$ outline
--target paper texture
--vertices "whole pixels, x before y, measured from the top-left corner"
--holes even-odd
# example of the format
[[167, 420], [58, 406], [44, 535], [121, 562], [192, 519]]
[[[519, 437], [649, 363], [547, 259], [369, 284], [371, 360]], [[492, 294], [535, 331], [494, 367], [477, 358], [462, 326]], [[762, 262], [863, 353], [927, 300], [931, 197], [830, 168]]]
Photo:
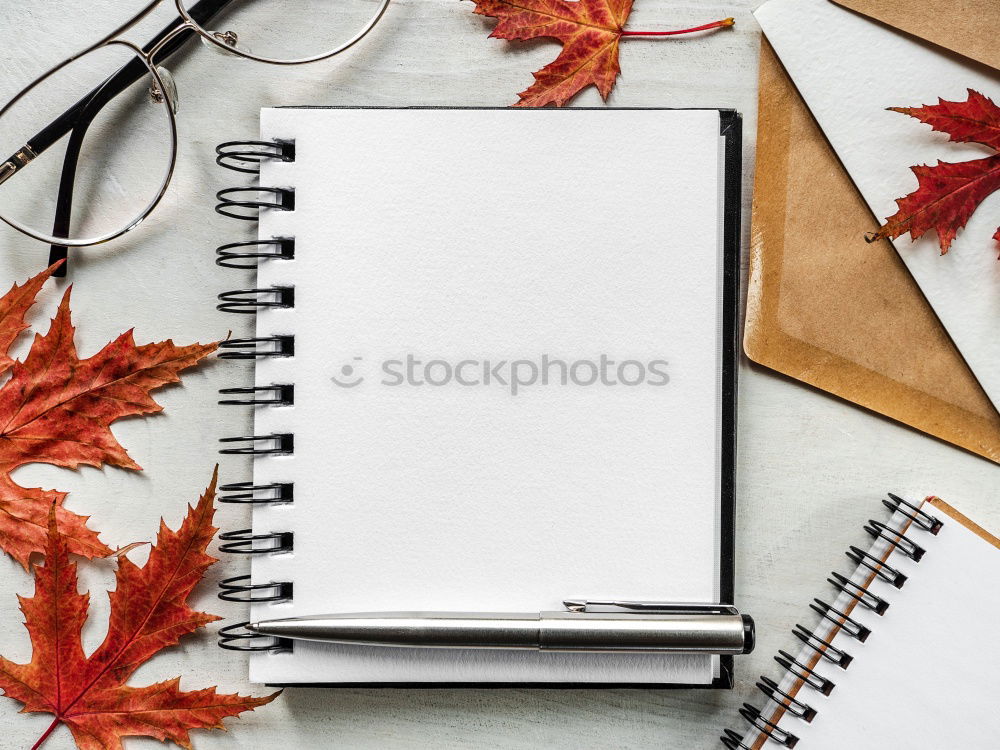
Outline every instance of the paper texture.
[[744, 345], [747, 355], [753, 360], [996, 461], [1000, 461], [1000, 418], [888, 240], [868, 245], [862, 235], [878, 225], [765, 39], [761, 52], [760, 98], [748, 292]]
[[[895, 199], [912, 191], [916, 184], [909, 165], [982, 158], [982, 146], [953, 143], [913, 119], [885, 109], [890, 106], [915, 106], [942, 98], [963, 101], [968, 86], [996, 99], [1000, 98], [1000, 74], [824, 0], [771, 0], [754, 13], [767, 37], [871, 210], [881, 219], [895, 212]], [[993, 236], [1000, 211], [999, 192], [984, 200], [947, 255], [941, 258], [934, 232], [912, 243], [908, 234], [893, 242], [907, 266], [995, 407], [1000, 401], [1000, 338], [996, 334], [996, 323], [1000, 318], [1000, 268]]]
[[[850, 654], [854, 660], [843, 670], [804, 650], [798, 660], [835, 682], [835, 689], [826, 697], [794, 680], [786, 680], [781, 687], [818, 711], [810, 724], [785, 713], [779, 726], [799, 738], [798, 746], [818, 750], [871, 746], [873, 737], [892, 737], [895, 747], [986, 749], [996, 747], [1000, 716], [994, 708], [1000, 657], [992, 646], [1000, 611], [1000, 596], [987, 582], [1000, 580], [1000, 541], [937, 498], [921, 506], [945, 523], [935, 537], [895, 514], [895, 528], [904, 528], [907, 537], [927, 550], [919, 563], [879, 542], [869, 551], [908, 577], [900, 590], [878, 578], [867, 584], [869, 590], [890, 603], [883, 616], [858, 605], [849, 610], [851, 600], [843, 595], [834, 604], [872, 632], [863, 643], [841, 630], [832, 639], [833, 646]], [[769, 745], [753, 733], [743, 740], [755, 750]], [[873, 575], [862, 567], [853, 579], [863, 582]], [[779, 721], [777, 716], [767, 711], [765, 715]], [[830, 640], [821, 628], [819, 635]]]
[[[296, 260], [262, 264], [257, 285], [295, 285], [295, 309], [259, 313], [258, 335], [295, 334], [296, 356], [258, 362], [257, 383], [295, 383], [295, 407], [257, 411], [255, 433], [294, 432], [295, 455], [257, 460], [255, 480], [294, 482], [295, 503], [255, 509], [254, 532], [294, 531], [295, 552], [255, 558], [254, 582], [293, 581], [292, 603], [254, 606], [253, 619], [346, 611], [415, 610], [534, 611], [556, 609], [570, 596], [713, 602], [719, 596], [719, 490], [721, 141], [717, 111], [307, 110], [264, 111], [262, 137], [295, 140], [296, 161], [263, 165], [262, 185], [295, 187], [296, 211], [264, 214], [260, 234], [296, 238]], [[250, 678], [270, 682], [710, 682], [717, 670], [717, 658], [405, 650], [296, 644], [293, 653], [254, 655]], [[603, 357], [622, 365], [594, 374]], [[571, 365], [566, 385], [556, 360]]]

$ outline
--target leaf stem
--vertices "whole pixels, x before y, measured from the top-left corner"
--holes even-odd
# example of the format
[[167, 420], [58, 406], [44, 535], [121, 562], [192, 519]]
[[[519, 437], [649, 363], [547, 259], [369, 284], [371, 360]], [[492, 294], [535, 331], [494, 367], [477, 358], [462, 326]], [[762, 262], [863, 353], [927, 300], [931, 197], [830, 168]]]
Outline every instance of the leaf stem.
[[622, 37], [637, 36], [667, 36], [684, 34], [734, 26], [735, 22], [734, 18], [730, 17], [725, 19], [690, 28], [680, 30], [664, 31], [634, 31], [624, 30], [620, 33]]
[[38, 750], [44, 742], [54, 730], [60, 722], [60, 720], [57, 716], [41, 736], [34, 744], [31, 748], [31, 750]]

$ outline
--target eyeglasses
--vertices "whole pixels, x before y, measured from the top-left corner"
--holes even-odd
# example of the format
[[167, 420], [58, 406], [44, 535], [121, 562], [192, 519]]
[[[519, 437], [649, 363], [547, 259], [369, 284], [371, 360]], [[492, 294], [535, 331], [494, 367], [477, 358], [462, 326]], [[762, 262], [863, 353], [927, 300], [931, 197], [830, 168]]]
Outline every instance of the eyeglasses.
[[293, 65], [325, 60], [353, 46], [375, 26], [385, 13], [388, 0], [174, 0], [179, 16], [142, 48], [118, 38], [152, 13], [164, 0], [152, 0], [136, 15], [101, 40], [48, 71], [14, 96], [0, 111], [0, 154], [13, 154], [0, 164], [0, 219], [22, 233], [51, 245], [50, 262], [66, 257], [66, 248], [97, 245], [120, 237], [140, 224], [159, 204], [173, 176], [176, 161], [178, 93], [171, 73], [160, 64], [197, 36], [209, 47], [263, 63]]

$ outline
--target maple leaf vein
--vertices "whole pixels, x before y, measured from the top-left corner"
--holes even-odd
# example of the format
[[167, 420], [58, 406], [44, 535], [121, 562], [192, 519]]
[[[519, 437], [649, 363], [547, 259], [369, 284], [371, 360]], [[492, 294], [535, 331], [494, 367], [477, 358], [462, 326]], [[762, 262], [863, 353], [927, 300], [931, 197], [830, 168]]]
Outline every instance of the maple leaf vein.
[[500, 4], [508, 6], [512, 8], [530, 13], [549, 17], [558, 20], [603, 31], [612, 32], [619, 30], [614, 27], [604, 26], [579, 20], [580, 19], [570, 16], [563, 16], [559, 14], [517, 4], [508, 0], [497, 0]]

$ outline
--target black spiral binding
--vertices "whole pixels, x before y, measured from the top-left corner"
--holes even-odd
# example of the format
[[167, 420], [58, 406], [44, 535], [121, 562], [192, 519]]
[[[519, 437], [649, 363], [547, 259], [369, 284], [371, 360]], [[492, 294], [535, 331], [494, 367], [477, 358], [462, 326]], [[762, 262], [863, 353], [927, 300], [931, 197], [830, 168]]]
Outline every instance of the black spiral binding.
[[294, 289], [290, 287], [272, 287], [265, 289], [244, 289], [227, 291], [218, 295], [219, 303], [216, 308], [221, 311], [239, 314], [256, 314], [258, 309], [267, 308], [289, 308], [294, 307]]
[[[256, 221], [261, 210], [294, 211], [295, 201], [294, 191], [283, 188], [257, 187], [234, 187], [219, 191], [216, 211], [224, 216], [245, 221]], [[295, 258], [295, 239], [290, 236], [225, 244], [217, 248], [215, 261], [218, 266], [240, 270], [255, 269], [261, 262], [279, 262]], [[216, 163], [240, 173], [258, 174], [263, 160], [295, 161], [294, 143], [257, 141], [234, 141], [218, 145]], [[288, 287], [237, 289], [220, 294], [217, 307], [220, 311], [237, 314], [253, 314], [263, 308], [292, 308], [295, 304], [295, 289]], [[248, 556], [287, 553], [294, 549], [294, 536], [289, 532], [256, 533], [248, 528], [220, 533], [220, 552]], [[289, 581], [252, 582], [251, 575], [238, 575], [219, 582], [219, 598], [230, 602], [269, 603], [289, 601], [293, 596], [293, 584]], [[245, 481], [221, 485], [219, 499], [223, 503], [254, 505], [294, 503], [294, 485], [289, 482], [256, 483]], [[294, 335], [228, 339], [220, 344], [219, 358], [253, 360], [274, 357], [292, 357], [295, 353]], [[294, 384], [276, 383], [267, 385], [219, 389], [220, 405], [268, 408], [294, 405]], [[288, 455], [294, 453], [294, 435], [287, 433], [222, 438], [219, 453], [233, 455]], [[218, 645], [228, 650], [266, 652], [291, 650], [291, 640], [262, 636], [247, 630], [247, 621], [220, 628]]]
[[228, 188], [220, 191], [215, 195], [219, 201], [215, 208], [216, 212], [229, 218], [247, 221], [258, 221], [260, 210], [265, 209], [288, 211], [294, 210], [295, 204], [295, 196], [293, 190], [285, 188], [261, 187], [240, 187]]
[[225, 359], [255, 359], [269, 357], [289, 357], [294, 356], [295, 344], [293, 336], [272, 336], [270, 337], [229, 339], [219, 344], [219, 357]]
[[265, 160], [276, 160], [286, 162], [295, 162], [295, 144], [291, 142], [277, 141], [232, 141], [219, 144], [216, 149], [217, 156], [216, 160], [217, 164], [231, 170], [244, 173], [259, 174], [261, 162]]
[[779, 688], [778, 684], [773, 680], [763, 675], [755, 686], [773, 701], [785, 707], [786, 711], [792, 713], [807, 722], [811, 722], [816, 717], [816, 710], [809, 705]]
[[[807, 723], [812, 722], [819, 712], [803, 699], [802, 691], [787, 692], [781, 689], [778, 682], [763, 675], [755, 686], [778, 708], [768, 715], [746, 702], [738, 712], [760, 736], [783, 747], [794, 748], [801, 740], [787, 728], [779, 725], [783, 714], [790, 714]], [[812, 665], [804, 664], [785, 650], [780, 650], [774, 658], [784, 671], [807, 687], [828, 696], [835, 689], [835, 682], [817, 670], [823, 662], [846, 670], [855, 657], [798, 623], [792, 633], [815, 656], [808, 660]], [[820, 618], [833, 624], [832, 633], [843, 632], [863, 644], [872, 631], [841, 610], [820, 599], [814, 599], [809, 606]], [[870, 520], [864, 528], [869, 535], [881, 539], [892, 548], [918, 563], [924, 555], [926, 550], [907, 536], [878, 521]], [[857, 547], [852, 545], [846, 554], [857, 566], [871, 572], [871, 580], [880, 579], [899, 589], [905, 584], [907, 577], [896, 569]], [[828, 581], [857, 604], [882, 616], [889, 607], [889, 602], [836, 571]], [[889, 499], [881, 501], [892, 513], [898, 513], [909, 520], [911, 526], [936, 536], [942, 526], [942, 521], [896, 495], [889, 494]], [[744, 742], [744, 735], [727, 728], [719, 739], [728, 750], [750, 750], [758, 744], [749, 745]]]
[[221, 600], [237, 602], [275, 602], [286, 601], [292, 599], [293, 584], [289, 582], [276, 582], [257, 584], [250, 583], [251, 577], [247, 575], [242, 575], [223, 580], [218, 584], [221, 591], [218, 595]]
[[272, 532], [264, 534], [254, 534], [252, 529], [248, 528], [221, 533], [218, 538], [225, 543], [219, 546], [219, 551], [234, 554], [254, 555], [293, 551], [293, 534], [289, 532]]
[[222, 438], [218, 442], [228, 444], [243, 443], [244, 445], [229, 448], [219, 449], [219, 454], [234, 455], [291, 455], [294, 451], [294, 435], [287, 433], [276, 433], [269, 435], [256, 435]]
[[256, 652], [265, 651], [269, 652], [290, 651], [292, 647], [291, 640], [277, 637], [260, 635], [247, 629], [249, 620], [220, 628], [218, 644], [223, 649], [247, 652]]
[[293, 259], [295, 250], [294, 240], [290, 238], [275, 238], [266, 240], [257, 240], [231, 243], [218, 247], [216, 251], [216, 264], [223, 267], [238, 269], [247, 269], [256, 268], [259, 261], [269, 259]]
[[221, 405], [264, 405], [287, 406], [294, 404], [294, 386], [289, 384], [277, 384], [279, 385], [248, 387], [228, 388], [219, 390], [220, 395], [246, 395], [250, 398], [240, 399], [225, 399], [217, 401]]
[[293, 483], [281, 483], [255, 484], [251, 482], [239, 482], [222, 485], [219, 489], [220, 493], [218, 500], [223, 503], [270, 504], [289, 503], [293, 501]]

